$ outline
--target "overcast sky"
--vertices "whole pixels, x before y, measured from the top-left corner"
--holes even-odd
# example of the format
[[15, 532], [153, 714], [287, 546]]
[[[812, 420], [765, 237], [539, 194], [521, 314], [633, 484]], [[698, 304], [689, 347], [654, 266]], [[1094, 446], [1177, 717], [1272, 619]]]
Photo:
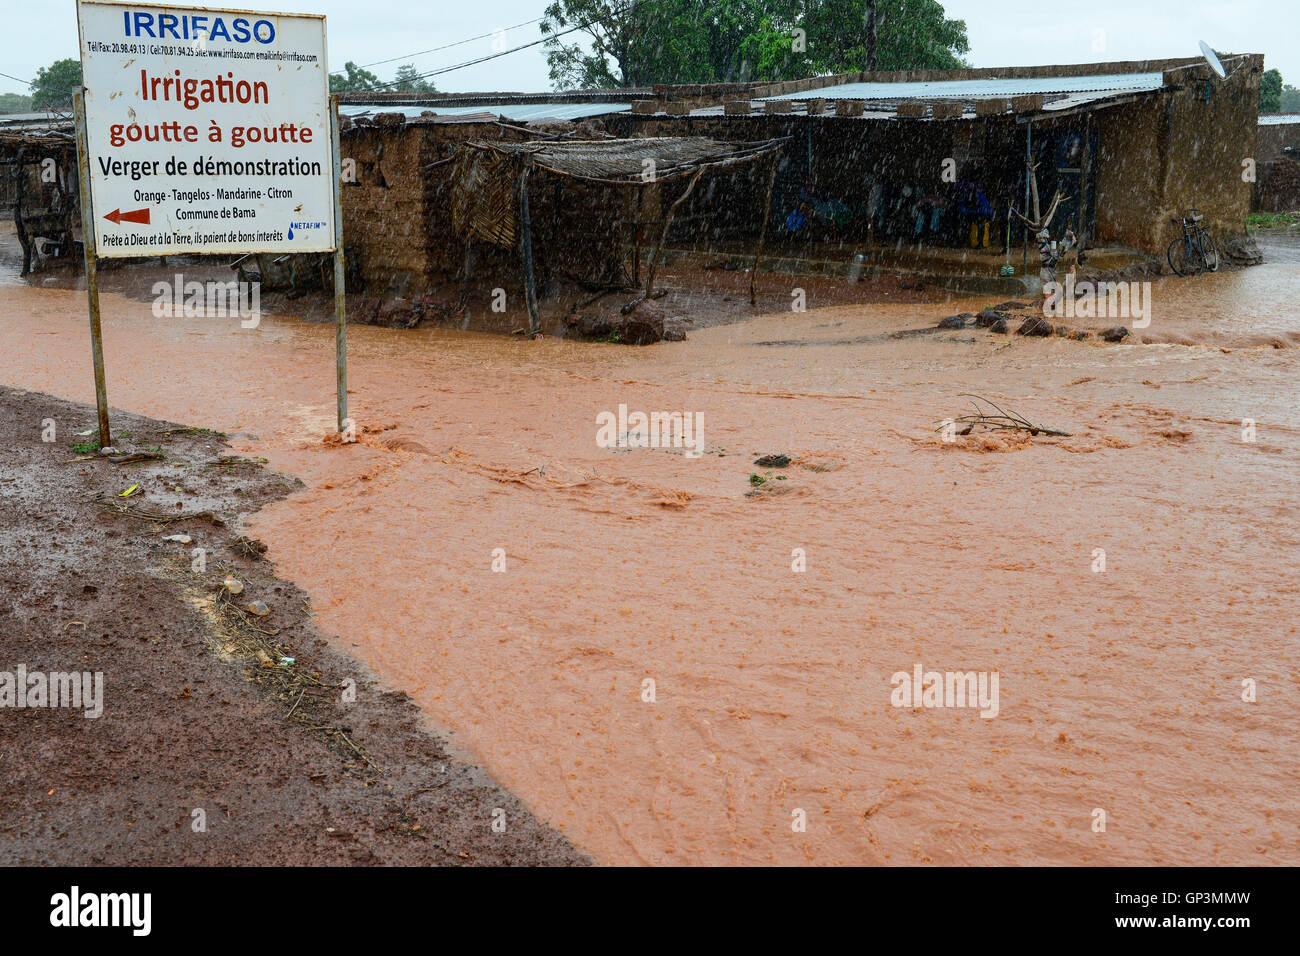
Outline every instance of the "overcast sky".
[[[950, 17], [965, 19], [971, 44], [970, 63], [980, 67], [1194, 56], [1202, 38], [1221, 51], [1264, 53], [1267, 66], [1279, 68], [1287, 82], [1300, 86], [1300, 0], [1007, 0], [947, 0], [944, 5]], [[339, 70], [347, 59], [365, 65], [396, 57], [394, 62], [369, 67], [386, 81], [403, 62], [415, 63], [424, 72], [493, 53], [490, 37], [419, 56], [408, 55], [533, 20], [542, 14], [548, 0], [475, 0], [465, 3], [421, 0], [266, 0], [264, 7], [283, 12], [314, 12], [328, 15], [330, 69]], [[0, 71], [26, 80], [55, 59], [78, 56], [74, 0], [2, 0], [4, 29], [0, 36]], [[434, 78], [440, 91], [541, 91], [551, 89], [541, 45]], [[506, 46], [513, 47], [539, 38], [536, 23], [506, 31]], [[0, 92], [26, 92], [25, 84], [0, 76]], [[221, 0], [207, 0], [212, 7], [222, 6]]]

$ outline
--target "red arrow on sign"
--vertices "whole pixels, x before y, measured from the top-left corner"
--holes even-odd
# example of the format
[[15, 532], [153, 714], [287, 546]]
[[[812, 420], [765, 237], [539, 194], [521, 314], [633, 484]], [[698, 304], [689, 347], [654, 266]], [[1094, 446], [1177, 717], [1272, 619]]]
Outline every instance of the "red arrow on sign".
[[147, 207], [138, 210], [127, 212], [121, 212], [118, 208], [103, 217], [116, 224], [120, 224], [123, 221], [141, 224], [150, 224], [150, 209]]

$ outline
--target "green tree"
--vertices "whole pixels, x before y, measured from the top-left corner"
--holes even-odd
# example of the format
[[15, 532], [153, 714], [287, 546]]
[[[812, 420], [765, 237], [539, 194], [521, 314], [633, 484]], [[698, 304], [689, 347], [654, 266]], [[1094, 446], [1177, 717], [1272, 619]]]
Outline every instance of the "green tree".
[[0, 113], [14, 113], [27, 112], [31, 110], [31, 97], [23, 94], [3, 93], [0, 97]]
[[875, 69], [882, 71], [929, 69], [957, 69], [967, 65], [963, 57], [970, 49], [964, 21], [948, 19], [939, 0], [847, 0], [818, 0], [808, 4], [803, 20], [807, 31], [811, 75], [867, 70], [869, 65], [867, 18], [871, 8], [875, 10], [876, 30]]
[[65, 109], [71, 106], [74, 93], [82, 88], [82, 79], [81, 65], [79, 59], [64, 59], [53, 62], [50, 67], [39, 69], [36, 77], [30, 85], [32, 92], [31, 106], [33, 110], [50, 109]]
[[1279, 70], [1271, 69], [1264, 73], [1261, 80], [1259, 107], [1259, 113], [1278, 113], [1281, 107], [1281, 99], [1283, 84], [1282, 76]]
[[384, 89], [384, 85], [375, 74], [358, 66], [353, 61], [346, 61], [343, 73], [335, 73], [330, 75], [330, 92], [363, 92], [378, 91]]
[[[551, 78], [557, 88], [568, 86], [610, 88], [669, 83], [695, 83], [782, 79], [866, 69], [871, 60], [868, 12], [875, 10], [876, 35], [875, 65], [883, 70], [960, 67], [969, 48], [964, 21], [948, 20], [938, 0], [551, 0], [540, 30], [550, 38], [546, 48]], [[574, 27], [580, 29], [563, 37], [557, 34]]]
[[1280, 111], [1289, 113], [1300, 112], [1300, 89], [1288, 84], [1283, 86], [1281, 93]]
[[413, 64], [406, 64], [399, 67], [389, 88], [393, 91], [415, 93], [437, 93], [435, 85], [422, 77], [418, 69]]

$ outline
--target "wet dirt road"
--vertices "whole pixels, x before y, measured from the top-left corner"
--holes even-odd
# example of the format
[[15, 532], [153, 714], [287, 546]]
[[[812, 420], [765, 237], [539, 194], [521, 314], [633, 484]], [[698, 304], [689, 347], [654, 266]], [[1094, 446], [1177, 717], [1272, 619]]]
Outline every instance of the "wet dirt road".
[[[332, 329], [278, 316], [246, 331], [234, 320], [152, 318], [147, 302], [104, 297], [109, 398], [116, 407], [233, 433], [233, 446], [301, 479], [306, 487], [251, 519], [279, 573], [311, 593], [321, 629], [418, 703], [430, 720], [533, 810], [602, 863], [1300, 863], [1300, 812], [1294, 798], [1300, 740], [1296, 657], [1300, 352], [1294, 347], [1300, 266], [1271, 265], [1156, 286], [1151, 341], [1204, 343], [1112, 346], [961, 331], [892, 337], [975, 303], [849, 306], [766, 316], [644, 348], [350, 327], [351, 410], [363, 433], [355, 446], [323, 443], [333, 424]], [[93, 401], [83, 294], [13, 285], [0, 289], [0, 349], [5, 383]], [[703, 413], [705, 453], [598, 447], [596, 415], [628, 410]], [[998, 672], [999, 710], [891, 707], [891, 674], [923, 670]], [[1071, 437], [973, 435], [942, 443], [935, 424], [968, 408], [963, 391], [987, 396]], [[757, 490], [784, 492], [747, 498], [755, 456], [777, 451], [803, 459]], [[1257, 422], [1257, 441], [1242, 442], [1243, 418]]]

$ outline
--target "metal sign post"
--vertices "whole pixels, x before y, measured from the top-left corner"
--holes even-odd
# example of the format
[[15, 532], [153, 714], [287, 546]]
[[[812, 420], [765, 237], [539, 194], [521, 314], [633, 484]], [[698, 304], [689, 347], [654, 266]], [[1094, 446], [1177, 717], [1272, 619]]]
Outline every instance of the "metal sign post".
[[93, 205], [91, 198], [90, 160], [87, 144], [86, 118], [83, 93], [79, 90], [74, 96], [76, 135], [84, 256], [87, 282], [92, 354], [98, 416], [99, 443], [101, 448], [111, 447], [102, 342]]
[[348, 414], [347, 385], [344, 256], [342, 206], [341, 202], [342, 184], [342, 167], [337, 94], [330, 96], [330, 116], [334, 173], [334, 236], [335, 242], [334, 265], [335, 330], [337, 397], [337, 423], [339, 433], [344, 432]]

